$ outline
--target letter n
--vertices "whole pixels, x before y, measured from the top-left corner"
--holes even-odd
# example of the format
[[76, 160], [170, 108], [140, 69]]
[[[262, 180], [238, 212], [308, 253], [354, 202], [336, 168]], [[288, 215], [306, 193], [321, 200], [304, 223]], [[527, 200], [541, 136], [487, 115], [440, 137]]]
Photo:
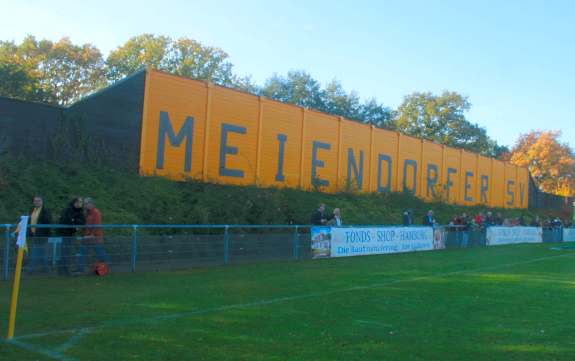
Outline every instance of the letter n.
[[348, 181], [351, 185], [352, 173], [355, 175], [356, 185], [357, 183], [358, 190], [362, 190], [363, 180], [363, 169], [364, 155], [363, 150], [360, 150], [360, 163], [358, 167], [352, 148], [348, 148], [348, 168], [347, 173]]

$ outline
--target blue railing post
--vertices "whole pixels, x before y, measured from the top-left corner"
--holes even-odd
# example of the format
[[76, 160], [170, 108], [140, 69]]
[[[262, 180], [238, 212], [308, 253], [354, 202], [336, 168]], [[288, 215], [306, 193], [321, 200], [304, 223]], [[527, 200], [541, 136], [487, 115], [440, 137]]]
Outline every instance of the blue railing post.
[[294, 259], [298, 260], [299, 258], [299, 231], [298, 233], [299, 226], [296, 225], [294, 229], [293, 240], [293, 255]]
[[132, 239], [131, 261], [131, 272], [135, 272], [136, 268], [137, 252], [137, 241], [138, 241], [137, 237], [138, 229], [138, 225], [132, 225], [133, 232]]
[[229, 262], [229, 225], [226, 225], [224, 229], [224, 264], [228, 264]]
[[10, 225], [6, 223], [5, 228], [5, 249], [3, 267], [3, 280], [7, 281], [9, 278], [9, 267], [10, 245]]

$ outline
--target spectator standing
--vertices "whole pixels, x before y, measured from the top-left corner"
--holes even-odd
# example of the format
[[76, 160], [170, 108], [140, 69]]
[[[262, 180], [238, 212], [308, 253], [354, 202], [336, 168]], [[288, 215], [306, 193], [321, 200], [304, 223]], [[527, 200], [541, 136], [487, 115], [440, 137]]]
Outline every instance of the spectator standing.
[[110, 264], [110, 259], [103, 246], [104, 238], [103, 228], [99, 227], [88, 227], [91, 226], [102, 226], [102, 216], [100, 210], [96, 207], [93, 199], [88, 197], [84, 199], [84, 206], [86, 217], [86, 228], [84, 229], [82, 243], [80, 248], [77, 271], [83, 273], [85, 269], [85, 259], [90, 247], [95, 250], [98, 261]]
[[343, 225], [343, 222], [341, 216], [341, 212], [340, 208], [336, 208], [333, 210], [333, 214], [328, 222], [328, 225], [339, 227]]
[[562, 240], [562, 232], [563, 224], [560, 218], [556, 217], [551, 223], [551, 224], [553, 231], [553, 241], [556, 242], [561, 242]]
[[455, 231], [460, 231], [460, 227], [462, 223], [461, 217], [459, 215], [455, 215], [450, 223], [450, 225], [454, 226], [453, 229]]
[[433, 226], [435, 225], [435, 221], [433, 211], [429, 209], [426, 215], [423, 220], [423, 224], [427, 226]]
[[326, 225], [327, 221], [327, 218], [325, 214], [325, 204], [321, 203], [318, 208], [312, 215], [310, 219], [310, 223], [313, 225], [318, 226]]
[[44, 206], [44, 202], [42, 196], [35, 196], [33, 199], [33, 206], [29, 213], [29, 219], [28, 236], [31, 237], [30, 242], [31, 247], [30, 248], [31, 262], [29, 270], [31, 273], [37, 268], [39, 264], [42, 266], [41, 271], [47, 271], [47, 266], [46, 252], [47, 239], [51, 234], [50, 228], [39, 228], [33, 226], [40, 225], [48, 225], [52, 223], [52, 219], [51, 214], [48, 209]]
[[556, 218], [552, 220], [551, 224], [553, 228], [561, 228], [562, 226], [562, 222], [557, 216]]
[[461, 247], [465, 248], [468, 247], [469, 239], [470, 221], [468, 216], [465, 212], [461, 215], [460, 220], [461, 227], [460, 229], [462, 233], [462, 240]]
[[486, 218], [482, 212], [481, 212], [477, 214], [475, 218], [475, 224], [480, 228], [484, 227]]
[[518, 224], [521, 226], [526, 226], [526, 224], [525, 217], [523, 215], [520, 215], [519, 219], [518, 217]]
[[465, 229], [469, 228], [470, 222], [469, 216], [464, 211], [461, 216], [461, 225], [464, 226], [464, 230]]
[[58, 224], [71, 226], [60, 229], [60, 234], [63, 238], [62, 243], [61, 257], [58, 269], [59, 274], [64, 275], [69, 275], [69, 266], [72, 254], [72, 250], [74, 243], [75, 237], [79, 230], [79, 228], [74, 226], [81, 226], [85, 225], [86, 221], [83, 208], [83, 199], [78, 197], [72, 200], [62, 213]]
[[495, 225], [495, 219], [491, 211], [488, 211], [485, 218], [485, 222], [484, 222], [486, 227], [492, 226]]
[[409, 210], [404, 210], [402, 220], [403, 226], [411, 226], [413, 223], [412, 212]]
[[541, 223], [539, 217], [540, 216], [535, 216], [530, 223], [530, 226], [535, 227], [541, 227]]
[[497, 213], [497, 215], [495, 219], [495, 225], [500, 226], [504, 225], [504, 221], [503, 217], [501, 213]]

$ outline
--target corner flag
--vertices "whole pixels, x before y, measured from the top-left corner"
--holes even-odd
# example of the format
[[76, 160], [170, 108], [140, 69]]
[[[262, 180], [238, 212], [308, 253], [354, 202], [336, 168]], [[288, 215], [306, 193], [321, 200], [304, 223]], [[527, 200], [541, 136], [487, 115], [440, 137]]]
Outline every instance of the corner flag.
[[16, 232], [17, 232], [17, 240], [16, 244], [18, 248], [23, 248], [25, 252], [27, 250], [26, 238], [27, 232], [27, 228], [28, 224], [29, 216], [22, 216], [21, 215], [19, 224], [18, 224]]
[[14, 336], [16, 317], [18, 299], [24, 252], [27, 251], [26, 238], [29, 216], [21, 216], [20, 221], [17, 227], [17, 240], [16, 244], [18, 248], [17, 258], [15, 272], [13, 289], [12, 290], [12, 298], [10, 308], [9, 321], [8, 334], [7, 339], [11, 340]]

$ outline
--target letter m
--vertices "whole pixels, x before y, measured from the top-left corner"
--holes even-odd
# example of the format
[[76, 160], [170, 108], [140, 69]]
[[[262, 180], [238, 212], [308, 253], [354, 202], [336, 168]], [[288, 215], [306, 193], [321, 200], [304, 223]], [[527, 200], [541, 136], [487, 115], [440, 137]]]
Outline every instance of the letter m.
[[176, 136], [169, 117], [168, 112], [160, 111], [160, 119], [158, 135], [158, 141], [156, 163], [156, 169], [164, 169], [165, 143], [166, 135], [171, 146], [175, 147], [179, 147], [185, 139], [186, 140], [185, 149], [185, 163], [184, 168], [185, 172], [190, 172], [192, 164], [192, 143], [193, 137], [194, 119], [188, 115]]

